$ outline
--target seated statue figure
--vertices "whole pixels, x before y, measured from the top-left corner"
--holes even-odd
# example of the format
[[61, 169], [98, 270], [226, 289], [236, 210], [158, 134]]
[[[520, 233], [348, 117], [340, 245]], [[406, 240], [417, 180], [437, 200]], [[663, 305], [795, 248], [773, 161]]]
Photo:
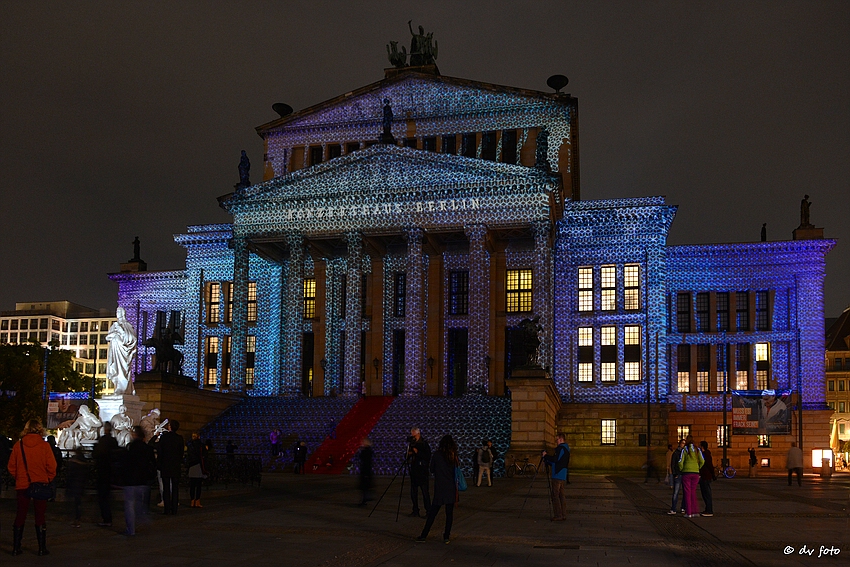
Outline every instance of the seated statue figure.
[[132, 418], [126, 415], [126, 407], [122, 404], [119, 408], [119, 412], [112, 417], [110, 421], [112, 425], [115, 436], [119, 446], [124, 447], [128, 445], [132, 439], [132, 429], [134, 424]]
[[141, 420], [139, 425], [141, 426], [145, 434], [145, 442], [150, 441], [157, 434], [156, 432], [160, 425], [160, 411], [158, 408], [154, 408], [145, 416]]
[[63, 430], [60, 440], [59, 445], [61, 449], [72, 450], [81, 446], [82, 442], [87, 441], [97, 441], [100, 428], [103, 424], [98, 417], [90, 411], [87, 405], [81, 405], [79, 409], [79, 416], [71, 425]]

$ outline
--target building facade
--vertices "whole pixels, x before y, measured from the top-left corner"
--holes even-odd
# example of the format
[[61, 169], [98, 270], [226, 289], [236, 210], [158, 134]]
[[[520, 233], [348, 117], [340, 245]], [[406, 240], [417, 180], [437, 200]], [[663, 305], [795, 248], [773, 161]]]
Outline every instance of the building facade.
[[847, 307], [841, 315], [826, 331], [826, 400], [829, 407], [834, 413], [831, 422], [835, 435], [842, 442], [850, 440], [850, 307]]
[[[575, 442], [589, 447], [640, 446], [639, 426], [616, 421], [620, 406], [649, 403], [664, 419], [655, 424], [663, 441], [685, 432], [720, 441], [725, 390], [788, 388], [802, 394], [802, 409], [825, 412], [822, 293], [825, 257], [835, 241], [821, 239], [713, 245], [667, 246], [666, 239], [677, 209], [660, 197], [597, 201], [579, 200], [578, 101], [569, 95], [525, 90], [441, 76], [434, 66], [388, 70], [386, 79], [260, 126], [257, 130], [265, 142], [264, 180], [218, 198], [221, 206], [233, 216], [232, 224], [193, 226], [174, 240], [188, 251], [185, 269], [167, 272], [123, 272], [109, 276], [119, 284], [119, 302], [144, 337], [171, 312], [184, 323], [184, 372], [198, 377], [199, 387], [265, 396], [391, 395], [416, 396], [506, 395], [505, 380], [525, 363], [530, 320], [540, 343], [534, 362], [550, 373], [565, 408], [560, 426], [570, 431], [584, 409], [600, 405], [612, 414], [611, 419], [592, 418]], [[150, 365], [145, 352], [138, 365]]]

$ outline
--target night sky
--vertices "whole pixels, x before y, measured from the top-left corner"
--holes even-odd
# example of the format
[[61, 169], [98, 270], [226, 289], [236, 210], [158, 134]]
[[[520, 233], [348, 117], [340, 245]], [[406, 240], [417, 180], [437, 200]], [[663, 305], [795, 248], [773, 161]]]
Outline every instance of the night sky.
[[383, 78], [388, 40], [409, 46], [408, 19], [433, 33], [439, 45], [438, 67], [446, 75], [549, 92], [545, 79], [556, 72], [570, 77], [566, 91], [579, 98], [582, 198], [599, 199], [661, 195], [680, 207], [670, 235], [670, 244], [756, 241], [766, 221], [769, 240], [787, 240], [798, 223], [802, 195], [810, 194], [812, 222], [840, 243], [827, 259], [826, 316], [836, 317], [850, 300], [850, 2], [477, 2], [321, 2], [17, 2], [2, 0], [0, 7], [0, 267], [0, 309], [13, 309], [16, 301], [70, 300], [84, 305], [114, 309], [118, 291], [106, 275], [131, 258], [136, 234], [149, 270], [182, 269], [185, 254], [171, 239], [188, 225], [230, 221], [215, 199], [233, 190], [241, 149], [250, 154], [253, 182], [261, 181], [262, 143], [253, 128], [277, 117], [270, 105], [283, 101], [298, 110]]

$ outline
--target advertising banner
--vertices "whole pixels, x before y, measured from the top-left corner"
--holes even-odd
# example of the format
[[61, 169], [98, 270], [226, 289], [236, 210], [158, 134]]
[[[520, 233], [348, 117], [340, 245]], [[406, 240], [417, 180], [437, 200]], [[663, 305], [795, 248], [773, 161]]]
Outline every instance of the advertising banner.
[[732, 390], [732, 435], [738, 435], [791, 435], [791, 390]]
[[79, 408], [82, 404], [91, 406], [88, 402], [90, 396], [89, 392], [50, 392], [49, 397], [47, 416], [47, 429], [56, 429], [68, 427], [76, 420], [79, 414]]

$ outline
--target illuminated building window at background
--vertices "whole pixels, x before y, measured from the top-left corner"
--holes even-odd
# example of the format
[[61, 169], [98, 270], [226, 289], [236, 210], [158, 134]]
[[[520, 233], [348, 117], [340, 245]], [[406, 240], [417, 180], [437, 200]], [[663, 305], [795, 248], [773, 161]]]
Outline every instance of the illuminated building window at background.
[[847, 404], [843, 401], [840, 401], [838, 405], [838, 412], [841, 413], [845, 413], [846, 405]]
[[256, 336], [252, 335], [248, 335], [246, 338], [246, 368], [245, 383], [247, 387], [252, 387], [254, 383], [254, 372], [256, 348]]
[[[88, 343], [88, 335], [80, 335], [79, 338], [79, 344], [82, 345], [87, 345]], [[36, 334], [35, 333], [31, 333], [31, 337], [32, 337]]]
[[219, 347], [219, 337], [215, 336], [211, 336], [206, 339], [205, 373], [206, 379], [206, 384], [209, 386], [213, 386], [217, 385], [217, 371]]
[[312, 319], [316, 317], [316, 280], [313, 278], [307, 278], [303, 280], [303, 319]]
[[827, 404], [830, 409], [834, 411], [836, 410], [836, 406], [834, 401], [832, 401]]
[[710, 353], [710, 345], [697, 345], [697, 392], [701, 393], [705, 393], [709, 392]]
[[677, 328], [678, 332], [683, 333], [691, 332], [691, 325], [690, 321], [691, 309], [691, 295], [687, 292], [682, 292], [677, 294], [677, 298], [676, 302], [677, 308]]
[[467, 315], [469, 303], [469, 271], [452, 271], [450, 274], [450, 313], [453, 315]]
[[835, 383], [833, 380], [829, 380], [831, 381], [828, 381], [828, 391], [834, 391], [835, 389]]
[[506, 312], [528, 312], [532, 310], [532, 269], [520, 269], [518, 270], [507, 270], [506, 275]]
[[845, 385], [844, 380], [839, 380], [838, 383], [838, 391], [842, 392], [845, 391]]
[[624, 310], [640, 310], [640, 265], [624, 265]]
[[624, 327], [624, 379], [628, 382], [636, 382], [641, 380], [641, 371], [642, 367], [641, 354], [641, 327], [634, 325], [628, 325]]
[[705, 292], [696, 293], [696, 332], [705, 332], [709, 331], [709, 293]]
[[589, 327], [580, 327], [578, 330], [578, 356], [579, 360], [578, 367], [578, 382], [593, 382], [593, 376], [594, 353], [593, 336], [593, 328]]
[[756, 294], [756, 312], [755, 331], [766, 331], [770, 330], [768, 304], [769, 296], [767, 291], [758, 291]]
[[736, 298], [736, 330], [740, 332], [749, 330], [749, 294], [746, 292], [736, 292], [735, 296]]
[[209, 283], [208, 299], [207, 322], [212, 324], [220, 322], [220, 312], [221, 290], [220, 284], [216, 282]]
[[601, 304], [600, 309], [603, 311], [612, 311], [616, 310], [616, 266], [602, 266], [600, 270], [601, 296]]
[[[88, 333], [89, 331], [88, 326], [88, 322], [85, 321], [80, 323], [80, 328], [79, 328], [81, 333]], [[32, 323], [30, 327], [32, 329], [38, 329], [38, 320], [34, 319], [33, 319], [31, 323]]]
[[582, 312], [593, 311], [593, 271], [592, 267], [580, 267], [578, 270], [578, 310]]
[[222, 370], [223, 368], [222, 385], [224, 388], [229, 387], [231, 380], [231, 364], [232, 342], [232, 337], [228, 335], [224, 337], [223, 343]]
[[247, 318], [248, 322], [257, 322], [257, 282], [248, 282], [247, 299]]
[[681, 393], [690, 393], [690, 345], [678, 345], [677, 350], [678, 369], [677, 376], [677, 390]]
[[729, 293], [727, 292], [716, 293], [717, 331], [729, 331]]
[[716, 378], [716, 389], [719, 393], [727, 390], [727, 372], [728, 366], [727, 345], [721, 344], [716, 346], [716, 365], [717, 369]]
[[[79, 326], [78, 322], [72, 322], [70, 326], [70, 333], [77, 333], [79, 330]], [[26, 320], [21, 320], [21, 331], [27, 328], [26, 324]], [[12, 329], [17, 329], [17, 321], [13, 320], [12, 323], [13, 324]]]
[[396, 272], [394, 275], [394, 286], [393, 309], [393, 317], [405, 317], [406, 305], [406, 274], [403, 272]]
[[600, 359], [601, 363], [601, 382], [612, 382], [616, 381], [617, 355], [617, 331], [616, 327], [609, 326], [601, 327], [601, 355]]
[[771, 440], [769, 435], [760, 434], [756, 437], [758, 437], [758, 447], [763, 448], [771, 448]]
[[769, 384], [770, 370], [770, 345], [767, 343], [756, 343], [755, 347], [756, 363], [756, 389], [767, 389]]
[[717, 444], [719, 448], [726, 447], [731, 447], [730, 437], [729, 433], [730, 425], [721, 425], [717, 426]]
[[750, 345], [746, 343], [740, 343], [736, 345], [736, 382], [735, 389], [742, 390], [747, 390], [749, 382]]
[[224, 318], [224, 322], [231, 323], [233, 318], [233, 300], [234, 286], [232, 282], [226, 282], [224, 285], [224, 289], [226, 290], [227, 300]]
[[603, 419], [601, 422], [601, 445], [616, 445], [616, 419]]
[[677, 425], [677, 440], [682, 440], [687, 438], [691, 433], [691, 425]]

